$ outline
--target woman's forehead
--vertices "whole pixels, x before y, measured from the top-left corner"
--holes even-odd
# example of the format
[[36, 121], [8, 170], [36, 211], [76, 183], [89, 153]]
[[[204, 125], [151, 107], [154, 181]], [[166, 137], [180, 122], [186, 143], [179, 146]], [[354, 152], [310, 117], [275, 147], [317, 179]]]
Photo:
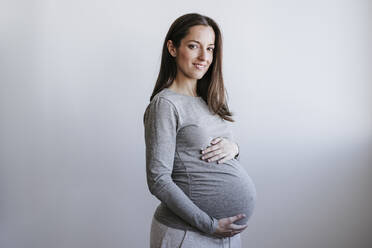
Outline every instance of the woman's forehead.
[[211, 26], [198, 25], [190, 28], [187, 36], [184, 38], [185, 42], [188, 42], [193, 41], [199, 43], [204, 43], [208, 45], [213, 45], [215, 40], [215, 36], [213, 28], [209, 27]]

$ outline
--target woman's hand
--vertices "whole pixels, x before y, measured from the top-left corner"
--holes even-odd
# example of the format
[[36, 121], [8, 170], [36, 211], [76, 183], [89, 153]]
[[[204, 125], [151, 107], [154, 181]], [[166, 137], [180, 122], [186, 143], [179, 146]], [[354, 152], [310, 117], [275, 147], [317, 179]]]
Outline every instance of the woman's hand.
[[211, 141], [212, 146], [210, 146], [202, 151], [203, 156], [200, 158], [208, 162], [213, 162], [211, 161], [219, 160], [218, 163], [222, 163], [235, 157], [238, 153], [238, 148], [237, 144], [225, 138], [221, 137], [217, 137]]
[[241, 232], [246, 229], [248, 225], [241, 225], [233, 224], [233, 222], [237, 221], [245, 217], [245, 215], [244, 214], [240, 214], [235, 216], [221, 219], [218, 222], [218, 226], [214, 234], [215, 235], [221, 237], [231, 237]]

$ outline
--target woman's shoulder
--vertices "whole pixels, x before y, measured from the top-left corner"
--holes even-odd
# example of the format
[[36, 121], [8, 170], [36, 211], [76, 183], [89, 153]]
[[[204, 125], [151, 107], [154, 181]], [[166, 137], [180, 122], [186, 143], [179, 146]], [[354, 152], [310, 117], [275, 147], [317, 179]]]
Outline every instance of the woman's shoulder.
[[179, 110], [180, 110], [186, 106], [187, 107], [189, 103], [190, 99], [179, 94], [167, 88], [164, 88], [155, 95], [154, 96], [149, 104], [149, 106], [154, 104], [157, 105], [160, 103], [165, 103], [162, 105], [171, 105], [174, 109]]
[[201, 97], [195, 97], [191, 96], [183, 95], [167, 88], [164, 88], [155, 95], [154, 96], [151, 101], [146, 108], [146, 112], [152, 112], [155, 116], [155, 112], [158, 116], [162, 115], [167, 115], [172, 114], [183, 120], [186, 119], [192, 118], [201, 113], [204, 107], [203, 101]]
[[165, 100], [171, 103], [175, 104], [177, 101], [178, 100], [176, 95], [171, 93], [173, 93], [173, 92], [167, 88], [164, 88], [156, 94], [153, 98], [151, 102], [154, 101], [158, 101]]
[[146, 108], [143, 117], [143, 121], [145, 125], [148, 120], [154, 121], [155, 120], [173, 120], [178, 123], [179, 115], [176, 105], [176, 104], [173, 102], [178, 100], [173, 97], [162, 90], [154, 96]]
[[145, 110], [145, 115], [148, 115], [149, 113], [150, 112], [157, 115], [165, 114], [169, 114], [173, 112], [175, 114], [177, 114], [177, 101], [176, 97], [171, 94], [166, 89], [163, 89], [155, 95], [154, 96], [147, 106]]
[[168, 108], [172, 107], [176, 109], [177, 101], [177, 99], [173, 96], [165, 89], [163, 89], [155, 95], [149, 103], [146, 109], [146, 110], [152, 107], [158, 108], [161, 107], [165, 108], [164, 107]]

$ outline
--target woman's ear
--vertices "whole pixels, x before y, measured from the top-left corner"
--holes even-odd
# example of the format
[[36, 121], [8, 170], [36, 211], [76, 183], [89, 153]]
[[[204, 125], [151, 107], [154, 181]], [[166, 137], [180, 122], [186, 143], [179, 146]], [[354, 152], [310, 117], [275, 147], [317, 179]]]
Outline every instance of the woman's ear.
[[172, 41], [170, 40], [167, 41], [167, 46], [168, 50], [172, 57], [176, 57], [177, 53], [176, 55], [176, 48], [174, 46]]

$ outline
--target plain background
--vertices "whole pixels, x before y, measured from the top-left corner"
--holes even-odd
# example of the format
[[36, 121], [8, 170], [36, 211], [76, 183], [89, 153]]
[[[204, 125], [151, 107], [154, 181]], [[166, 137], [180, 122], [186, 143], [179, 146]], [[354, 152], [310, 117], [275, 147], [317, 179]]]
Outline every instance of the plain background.
[[99, 248], [148, 247], [151, 218], [159, 201], [149, 193], [145, 178], [145, 150], [142, 118], [157, 77], [163, 40], [170, 25], [179, 16], [194, 11], [216, 19], [223, 33], [224, 49], [223, 67], [230, 108], [235, 114], [234, 133], [240, 145], [242, 164], [255, 183], [258, 195], [256, 209], [242, 238], [244, 248], [372, 248], [372, 194], [372, 154], [371, 2], [359, 0], [321, 0], [297, 1], [293, 0], [207, 1], [133, 1], [103, 0], [26, 1], [4, 0], [0, 8], [0, 121], [0, 248]]

